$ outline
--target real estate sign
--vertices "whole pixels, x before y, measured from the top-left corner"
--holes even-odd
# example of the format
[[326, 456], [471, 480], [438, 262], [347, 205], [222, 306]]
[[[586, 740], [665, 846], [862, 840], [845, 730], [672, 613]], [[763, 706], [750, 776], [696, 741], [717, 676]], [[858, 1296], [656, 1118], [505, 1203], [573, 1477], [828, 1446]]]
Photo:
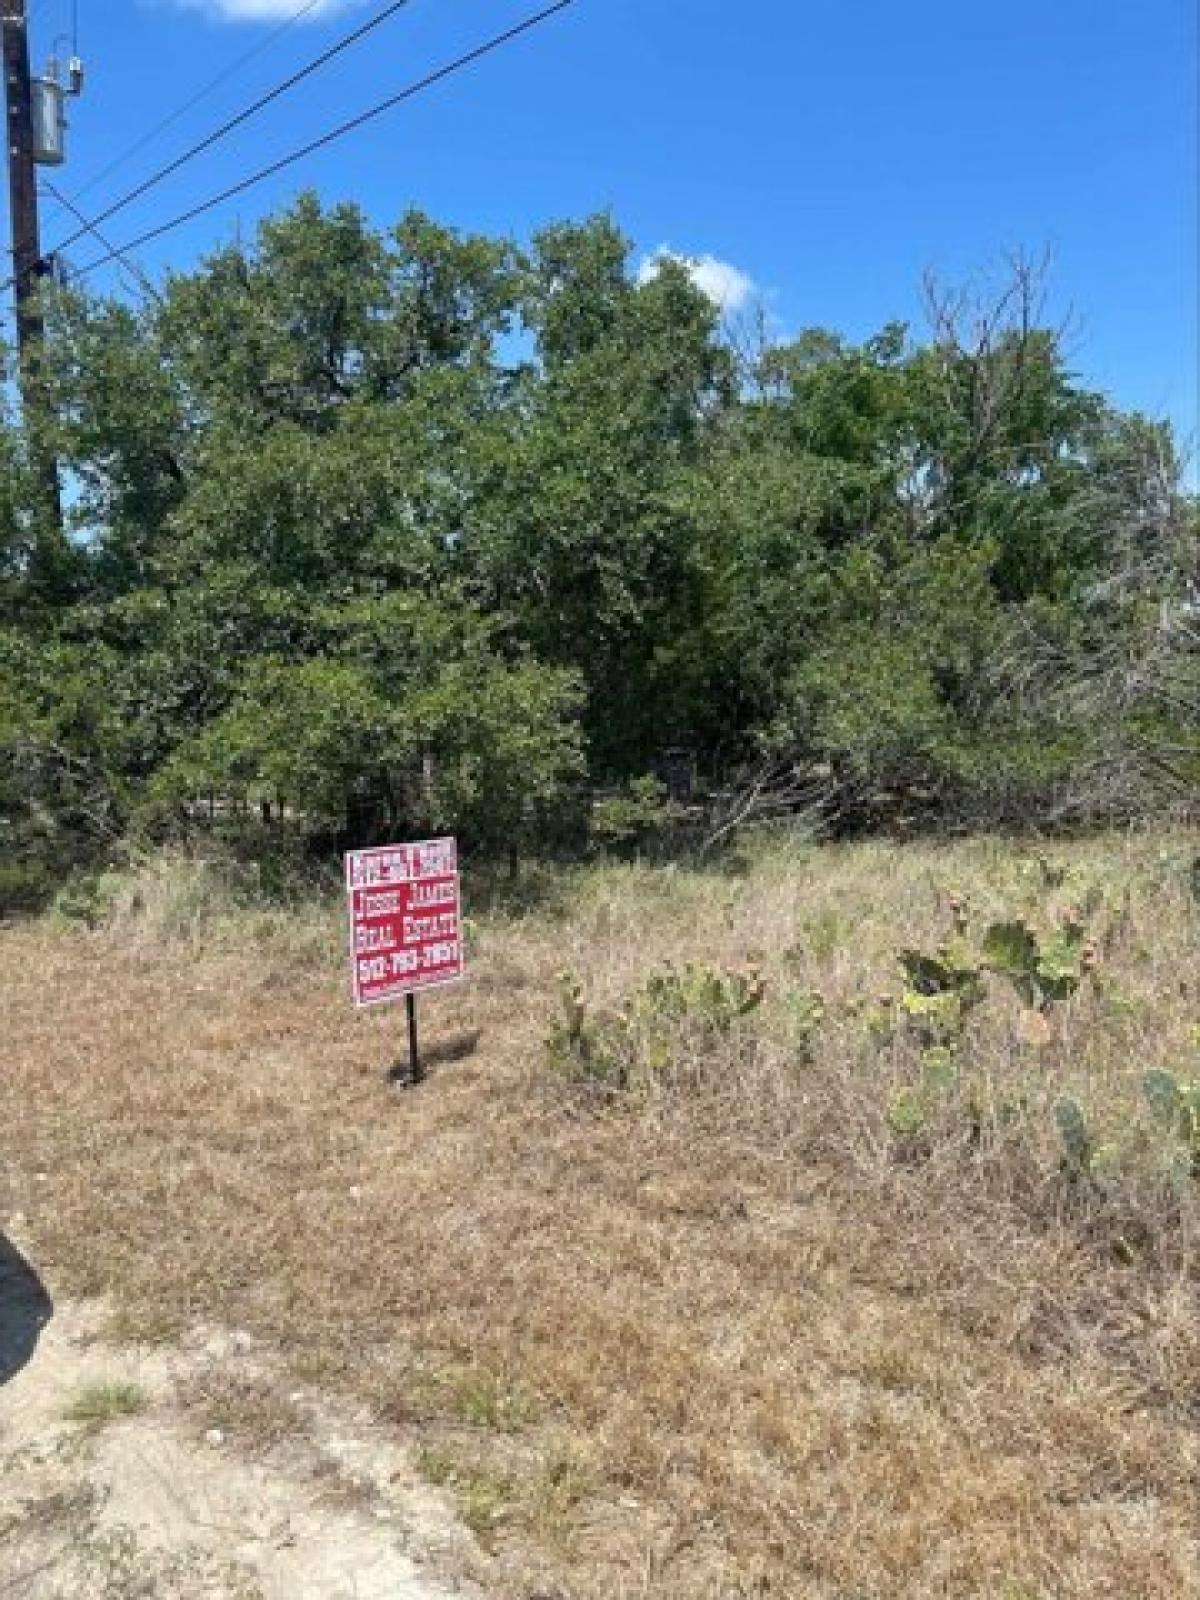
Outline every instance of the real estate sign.
[[452, 837], [351, 852], [344, 858], [350, 918], [353, 995], [358, 1006], [378, 1004], [461, 979], [464, 975], [459, 879], [456, 844]]

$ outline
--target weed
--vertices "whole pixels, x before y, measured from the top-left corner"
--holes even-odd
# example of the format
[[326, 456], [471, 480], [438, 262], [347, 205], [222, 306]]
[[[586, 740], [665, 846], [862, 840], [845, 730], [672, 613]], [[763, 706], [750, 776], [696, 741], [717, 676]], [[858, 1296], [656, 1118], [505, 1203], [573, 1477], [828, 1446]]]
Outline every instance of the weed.
[[501, 1432], [513, 1432], [526, 1425], [534, 1417], [536, 1409], [531, 1398], [519, 1385], [506, 1381], [485, 1369], [471, 1368], [457, 1375], [452, 1384], [456, 1407], [463, 1420], [475, 1426]]
[[539, 1461], [526, 1490], [528, 1514], [546, 1537], [558, 1538], [567, 1530], [580, 1505], [597, 1490], [595, 1469], [585, 1452], [570, 1440], [555, 1443]]
[[448, 1447], [432, 1445], [422, 1448], [417, 1457], [417, 1469], [428, 1482], [453, 1491], [463, 1521], [485, 1549], [491, 1549], [502, 1524], [513, 1514], [517, 1500], [517, 1488], [512, 1476]]
[[820, 962], [827, 961], [846, 947], [850, 930], [843, 915], [835, 911], [826, 911], [815, 916], [803, 925], [800, 940], [785, 953], [794, 960], [805, 952]]
[[128, 1379], [96, 1380], [88, 1384], [77, 1393], [63, 1411], [64, 1420], [95, 1430], [122, 1418], [138, 1414], [146, 1408], [146, 1396], [140, 1386]]

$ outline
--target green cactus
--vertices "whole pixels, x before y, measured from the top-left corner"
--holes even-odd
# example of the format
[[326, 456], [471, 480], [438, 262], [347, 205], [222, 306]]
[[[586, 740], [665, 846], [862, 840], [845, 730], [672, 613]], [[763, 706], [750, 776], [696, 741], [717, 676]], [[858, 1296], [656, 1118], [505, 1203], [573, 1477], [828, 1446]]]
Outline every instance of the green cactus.
[[987, 969], [1008, 979], [1022, 1000], [1032, 1008], [1045, 1012], [1051, 1004], [1067, 999], [1077, 991], [1094, 957], [1082, 919], [1077, 913], [1066, 913], [1057, 931], [1041, 939], [1023, 918], [994, 923], [986, 930], [981, 947], [981, 961]]
[[902, 1088], [895, 1093], [889, 1103], [886, 1115], [891, 1131], [901, 1140], [912, 1140], [925, 1129], [949, 1094], [959, 1085], [959, 1061], [954, 1049], [944, 1045], [933, 1045], [924, 1050], [921, 1057], [921, 1075], [919, 1084]]
[[1024, 979], [1035, 970], [1038, 957], [1038, 944], [1035, 936], [1023, 918], [994, 923], [986, 930], [982, 943], [982, 959], [989, 969], [1005, 976]]
[[552, 1065], [566, 1076], [611, 1091], [623, 1091], [667, 1078], [686, 1045], [727, 1036], [762, 1003], [766, 987], [756, 969], [721, 971], [694, 962], [681, 969], [668, 967], [647, 977], [617, 1011], [589, 1015], [580, 982], [570, 972], [561, 975], [559, 985], [562, 1016], [552, 1026], [545, 1045]]
[[901, 952], [901, 963], [912, 989], [919, 994], [932, 995], [950, 992], [963, 996], [982, 997], [980, 961], [964, 938], [957, 936], [941, 944], [933, 955], [911, 949]]
[[914, 1138], [925, 1128], [928, 1118], [927, 1107], [920, 1093], [911, 1087], [899, 1090], [892, 1098], [887, 1109], [887, 1119], [892, 1132], [900, 1138], [907, 1140]]
[[1200, 1080], [1183, 1081], [1167, 1070], [1155, 1069], [1145, 1074], [1142, 1081], [1143, 1093], [1159, 1126], [1178, 1141], [1176, 1164], [1200, 1177]]
[[956, 1053], [947, 1046], [935, 1045], [926, 1049], [921, 1056], [921, 1085], [927, 1096], [937, 1096], [948, 1092], [956, 1086], [959, 1080], [959, 1065]]
[[967, 1013], [984, 999], [980, 964], [963, 936], [957, 935], [940, 946], [934, 955], [908, 948], [901, 953], [900, 961], [909, 985], [900, 998], [901, 1011], [910, 1019], [923, 1043], [929, 1046], [954, 1042], [961, 1032]]
[[689, 963], [681, 971], [671, 967], [646, 979], [641, 989], [633, 998], [634, 1009], [646, 1019], [677, 1022], [687, 1019], [704, 1023], [721, 1033], [728, 1032], [736, 1020], [748, 1015], [760, 1006], [765, 994], [765, 983], [755, 967], [722, 972], [698, 963]]
[[1055, 1117], [1064, 1152], [1064, 1167], [1070, 1177], [1077, 1178], [1090, 1174], [1095, 1149], [1084, 1111], [1076, 1100], [1068, 1098], [1059, 1101], [1055, 1107]]
[[1175, 1076], [1168, 1071], [1157, 1069], [1148, 1072], [1143, 1076], [1142, 1085], [1144, 1095], [1156, 1120], [1162, 1126], [1173, 1127], [1179, 1109], [1179, 1084]]

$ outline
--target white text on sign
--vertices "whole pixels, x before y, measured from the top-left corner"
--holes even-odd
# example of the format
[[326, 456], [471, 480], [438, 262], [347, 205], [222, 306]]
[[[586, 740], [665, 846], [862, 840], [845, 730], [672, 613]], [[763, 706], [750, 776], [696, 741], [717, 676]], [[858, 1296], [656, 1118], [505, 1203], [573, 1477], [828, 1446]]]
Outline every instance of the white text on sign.
[[350, 910], [353, 989], [357, 1005], [372, 1005], [460, 979], [464, 972], [457, 848], [451, 838], [352, 852], [346, 856], [346, 885]]

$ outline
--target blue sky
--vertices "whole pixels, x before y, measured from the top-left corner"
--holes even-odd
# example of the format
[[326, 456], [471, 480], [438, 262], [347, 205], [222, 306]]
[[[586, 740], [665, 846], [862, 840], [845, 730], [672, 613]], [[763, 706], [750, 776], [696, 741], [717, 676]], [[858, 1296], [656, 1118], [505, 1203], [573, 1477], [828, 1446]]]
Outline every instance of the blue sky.
[[[147, 267], [183, 266], [310, 184], [330, 198], [355, 198], [382, 224], [414, 204], [457, 226], [526, 236], [538, 223], [609, 208], [645, 255], [663, 246], [713, 261], [708, 278], [735, 300], [752, 285], [781, 329], [823, 324], [861, 338], [893, 318], [917, 318], [924, 271], [955, 280], [994, 268], [1010, 250], [1052, 251], [1055, 306], [1075, 312], [1074, 363], [1084, 380], [1195, 435], [1200, 341], [1197, 326], [1197, 29], [1195, 0], [713, 0], [582, 0], [524, 40], [284, 175], [145, 249]], [[49, 178], [68, 194], [297, 11], [302, 0], [78, 0], [81, 50], [90, 69], [87, 96], [72, 109], [70, 162]], [[120, 244], [537, 8], [536, 0], [418, 0], [342, 59], [104, 227]], [[143, 152], [81, 198], [93, 215], [160, 163], [382, 5], [334, 2], [287, 31]], [[69, 24], [70, 0], [32, 0], [35, 57]], [[52, 247], [70, 225], [48, 208], [44, 242]], [[69, 252], [77, 266], [97, 254], [86, 240]]]

